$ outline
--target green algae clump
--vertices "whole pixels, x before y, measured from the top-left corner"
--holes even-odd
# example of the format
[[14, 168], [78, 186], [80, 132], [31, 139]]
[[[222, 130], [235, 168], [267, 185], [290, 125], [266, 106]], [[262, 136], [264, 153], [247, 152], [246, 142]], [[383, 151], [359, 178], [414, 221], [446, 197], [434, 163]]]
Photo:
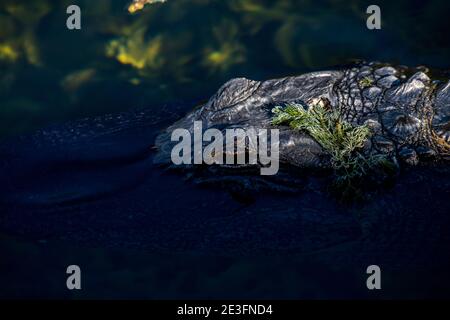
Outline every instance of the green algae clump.
[[391, 166], [388, 160], [382, 155], [365, 154], [364, 148], [372, 133], [366, 125], [354, 126], [343, 120], [339, 113], [335, 110], [329, 110], [322, 101], [306, 108], [299, 104], [289, 104], [284, 107], [278, 106], [273, 109], [274, 117], [272, 120], [272, 125], [287, 125], [293, 129], [304, 131], [309, 134], [312, 138], [318, 142], [330, 157], [330, 162], [335, 175], [334, 187], [339, 190], [346, 197], [351, 194], [356, 195], [360, 191], [358, 186], [361, 181], [368, 176], [372, 169], [379, 167], [391, 168]]
[[375, 81], [367, 77], [363, 77], [365, 78], [362, 78], [359, 82], [360, 87], [363, 88], [370, 87], [374, 82]]

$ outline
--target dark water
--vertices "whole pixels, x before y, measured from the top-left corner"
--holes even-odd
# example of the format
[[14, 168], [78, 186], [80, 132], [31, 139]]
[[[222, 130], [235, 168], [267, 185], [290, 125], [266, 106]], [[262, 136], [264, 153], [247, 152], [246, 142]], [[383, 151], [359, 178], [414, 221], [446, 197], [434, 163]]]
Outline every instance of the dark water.
[[[365, 26], [365, 10], [370, 3], [363, 1], [340, 1], [174, 0], [152, 6], [135, 15], [126, 14], [127, 1], [77, 1], [82, 10], [82, 31], [68, 31], [65, 27], [67, 1], [15, 1], [1, 0], [0, 7], [0, 137], [6, 138], [49, 125], [85, 117], [139, 108], [173, 108], [175, 118], [210, 96], [227, 79], [239, 76], [262, 80], [348, 64], [357, 59], [385, 61], [413, 66], [424, 65], [439, 69], [449, 69], [450, 46], [448, 40], [448, 3], [444, 1], [381, 1], [382, 30], [370, 31]], [[311, 253], [259, 256], [183, 253], [157, 252], [136, 246], [127, 249], [110, 247], [112, 240], [77, 240], [70, 236], [77, 227], [86, 227], [83, 221], [70, 226], [71, 217], [60, 216], [53, 230], [46, 235], [37, 231], [47, 230], [55, 216], [42, 219], [31, 209], [4, 207], [5, 213], [21, 213], [21, 230], [28, 225], [35, 231], [31, 240], [22, 234], [3, 234], [0, 238], [0, 297], [130, 298], [387, 298], [446, 297], [450, 295], [446, 259], [419, 264], [412, 257], [410, 268], [404, 260], [401, 268], [385, 264], [383, 292], [369, 292], [365, 286], [365, 265], [356, 264], [330, 263], [328, 250]], [[83, 290], [76, 294], [65, 289], [65, 268], [70, 264], [79, 264], [83, 271]], [[121, 223], [124, 213], [109, 217], [104, 209], [97, 223], [108, 231]], [[43, 176], [28, 188], [42, 194], [51, 193], [46, 188], [51, 178]], [[331, 255], [349, 257], [354, 248], [351, 241], [334, 251]], [[426, 213], [428, 200], [434, 202], [433, 194], [424, 194], [416, 208]], [[179, 199], [182, 203], [199, 191], [189, 192], [189, 184], [178, 188], [186, 194]], [[419, 215], [424, 231], [433, 230], [426, 215]], [[445, 222], [443, 206], [433, 217]], [[400, 214], [406, 216], [411, 207], [406, 206]], [[336, 213], [330, 204], [326, 216]], [[404, 250], [427, 250], [425, 246]], [[68, 240], [60, 242], [66, 231]], [[158, 188], [149, 182], [150, 190]], [[167, 203], [166, 211], [174, 207]], [[87, 218], [79, 211], [80, 219]], [[122, 230], [134, 231], [131, 226]], [[346, 216], [349, 221], [357, 218]]]

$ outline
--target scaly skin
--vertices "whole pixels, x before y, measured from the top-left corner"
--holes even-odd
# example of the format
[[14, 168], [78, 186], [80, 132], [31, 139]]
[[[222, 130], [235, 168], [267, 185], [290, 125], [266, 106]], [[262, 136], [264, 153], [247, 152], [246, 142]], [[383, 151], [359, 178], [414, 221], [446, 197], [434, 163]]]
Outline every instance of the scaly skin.
[[[202, 120], [204, 129], [215, 127], [223, 129], [232, 128], [271, 128], [271, 110], [274, 105], [296, 102], [310, 103], [322, 99], [328, 100], [332, 108], [337, 109], [344, 119], [354, 125], [368, 125], [373, 131], [370, 148], [373, 153], [381, 153], [395, 159], [399, 159], [409, 164], [417, 164], [419, 160], [448, 159], [449, 155], [450, 129], [450, 82], [444, 83], [433, 82], [424, 72], [419, 71], [408, 77], [404, 75], [411, 70], [366, 63], [343, 71], [326, 71], [261, 82], [240, 78], [229, 81], [200, 109], [195, 111], [176, 123], [158, 138], [157, 143], [160, 153], [156, 160], [163, 163], [170, 161], [170, 151], [173, 145], [170, 141], [170, 133], [176, 128], [185, 128], [191, 131], [195, 120]], [[280, 161], [302, 167], [320, 167], [327, 166], [323, 151], [307, 134], [295, 132], [287, 128], [283, 128], [280, 139]]]

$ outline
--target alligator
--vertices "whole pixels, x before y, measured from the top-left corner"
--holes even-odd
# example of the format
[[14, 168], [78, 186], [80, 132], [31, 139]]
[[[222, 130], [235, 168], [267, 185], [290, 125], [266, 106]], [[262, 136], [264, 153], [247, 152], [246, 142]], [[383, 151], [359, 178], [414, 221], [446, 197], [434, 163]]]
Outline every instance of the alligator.
[[[271, 111], [274, 106], [292, 103], [301, 103], [309, 105], [324, 99], [332, 110], [336, 110], [344, 120], [355, 126], [369, 126], [372, 132], [370, 142], [366, 146], [367, 151], [384, 155], [398, 163], [417, 165], [420, 161], [441, 160], [445, 161], [450, 159], [450, 82], [444, 83], [440, 80], [434, 81], [423, 71], [412, 72], [412, 69], [369, 63], [338, 71], [325, 71], [305, 74], [301, 76], [270, 80], [262, 82], [241, 78], [232, 79], [221, 87], [217, 93], [202, 107], [192, 112], [169, 128], [157, 139], [158, 155], [157, 160], [162, 163], [170, 161], [170, 152], [174, 144], [169, 137], [175, 128], [184, 128], [193, 133], [194, 121], [202, 121], [204, 129], [213, 128], [227, 129], [274, 128], [272, 121], [273, 115]], [[288, 127], [283, 127], [280, 134], [280, 161], [302, 168], [328, 167], [329, 162], [323, 149], [308, 133], [294, 130]], [[250, 145], [257, 141], [248, 141]]]
[[[450, 171], [447, 163], [448, 157], [450, 106], [450, 82], [432, 80], [426, 71], [373, 63], [362, 63], [348, 68], [313, 73], [262, 82], [239, 78], [227, 82], [206, 102], [185, 115], [186, 106], [168, 106], [84, 119], [66, 124], [53, 126], [0, 144], [0, 232], [38, 240], [74, 242], [81, 245], [129, 248], [162, 252], [189, 252], [218, 255], [314, 254], [332, 263], [387, 263], [394, 265], [449, 265], [450, 216], [449, 211]], [[326, 169], [329, 160], [319, 144], [305, 132], [280, 126], [280, 159], [285, 170], [272, 177], [262, 177], [247, 166], [189, 166], [177, 171], [163, 169], [173, 167], [170, 160], [171, 141], [170, 134], [175, 127], [192, 130], [193, 120], [201, 120], [205, 128], [273, 128], [272, 107], [292, 103], [307, 104], [318, 100], [325, 101], [352, 125], [369, 125], [373, 133], [367, 148], [372, 152], [384, 154], [398, 161], [401, 173], [393, 184], [360, 204], [344, 205], [327, 196], [322, 187], [326, 175], [320, 175], [321, 168]], [[203, 181], [221, 184], [222, 188], [204, 187]], [[246, 196], [239, 199], [249, 189], [252, 200]], [[273, 193], [272, 189], [290, 191]], [[223, 188], [232, 188], [229, 194]]]

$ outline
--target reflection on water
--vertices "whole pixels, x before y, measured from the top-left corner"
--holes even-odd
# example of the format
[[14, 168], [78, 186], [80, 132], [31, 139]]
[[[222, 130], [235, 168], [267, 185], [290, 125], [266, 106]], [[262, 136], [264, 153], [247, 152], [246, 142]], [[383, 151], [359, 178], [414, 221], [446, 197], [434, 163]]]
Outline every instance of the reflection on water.
[[448, 67], [449, 46], [446, 25], [447, 2], [435, 1], [413, 3], [409, 1], [381, 2], [383, 27], [382, 31], [369, 31], [365, 26], [367, 2], [335, 0], [326, 2], [287, 0], [274, 1], [264, 0], [188, 0], [156, 1], [133, 14], [128, 13], [129, 0], [77, 1], [82, 10], [82, 31], [69, 31], [65, 26], [67, 1], [36, 0], [31, 2], [5, 0], [0, 3], [0, 102], [0, 137], [25, 131], [48, 124], [89, 115], [100, 114], [136, 107], [157, 106], [169, 102], [195, 101], [206, 98], [231, 77], [242, 76], [259, 79], [289, 75], [349, 63], [355, 59], [378, 60], [414, 65], [425, 64], [434, 67]]

